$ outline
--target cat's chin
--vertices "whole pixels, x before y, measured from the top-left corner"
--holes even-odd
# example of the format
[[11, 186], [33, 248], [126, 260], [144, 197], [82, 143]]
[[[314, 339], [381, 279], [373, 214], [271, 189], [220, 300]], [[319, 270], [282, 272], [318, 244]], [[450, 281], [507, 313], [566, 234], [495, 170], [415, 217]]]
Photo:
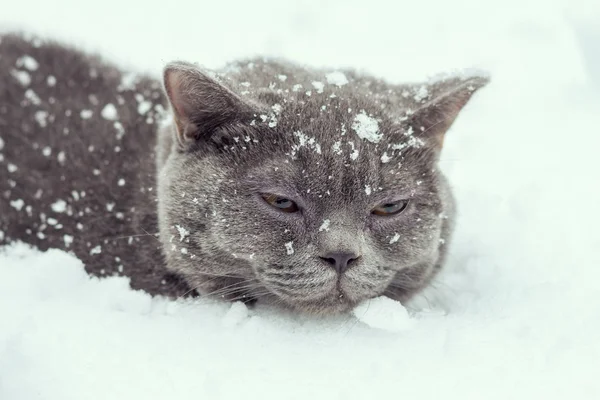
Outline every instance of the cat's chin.
[[351, 311], [359, 302], [349, 298], [349, 297], [338, 290], [330, 292], [319, 298], [315, 299], [306, 299], [290, 298], [286, 296], [274, 295], [277, 297], [278, 303], [283, 304], [288, 308], [301, 313], [321, 316], [341, 314]]

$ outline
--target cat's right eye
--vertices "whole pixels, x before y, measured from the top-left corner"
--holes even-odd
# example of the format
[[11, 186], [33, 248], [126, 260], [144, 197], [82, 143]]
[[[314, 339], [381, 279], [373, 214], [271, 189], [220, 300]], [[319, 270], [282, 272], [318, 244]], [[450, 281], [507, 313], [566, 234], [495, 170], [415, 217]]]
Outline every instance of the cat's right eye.
[[277, 209], [283, 212], [290, 213], [294, 213], [299, 211], [298, 205], [293, 201], [289, 199], [273, 194], [266, 193], [261, 195], [265, 202]]

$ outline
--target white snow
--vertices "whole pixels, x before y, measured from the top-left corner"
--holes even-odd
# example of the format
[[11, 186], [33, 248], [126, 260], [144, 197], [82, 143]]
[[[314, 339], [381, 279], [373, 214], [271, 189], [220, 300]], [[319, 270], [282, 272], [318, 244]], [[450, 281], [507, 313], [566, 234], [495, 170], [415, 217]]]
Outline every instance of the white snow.
[[11, 74], [15, 79], [19, 81], [20, 84], [25, 87], [30, 85], [31, 81], [31, 77], [29, 73], [25, 71], [17, 70], [11, 70]]
[[340, 71], [336, 71], [326, 74], [326, 79], [329, 84], [340, 86], [340, 87], [348, 83], [348, 80], [344, 73]]
[[80, 112], [80, 117], [83, 119], [90, 119], [93, 115], [93, 111], [88, 109], [85, 109]]
[[370, 116], [363, 110], [356, 116], [353, 123], [352, 128], [360, 138], [368, 141], [374, 143], [378, 143], [382, 139], [383, 135], [379, 130], [379, 125], [377, 120]]
[[321, 225], [318, 230], [319, 230], [319, 232], [325, 231], [329, 231], [330, 221], [329, 219], [324, 219]]
[[289, 256], [290, 255], [294, 254], [293, 241], [290, 241], [285, 243], [286, 252]]
[[59, 199], [51, 205], [52, 212], [53, 211], [57, 213], [62, 213], [66, 212], [67, 206], [67, 204], [65, 200]]
[[[142, 70], [152, 70], [158, 76], [166, 60], [185, 59], [216, 67], [231, 59], [264, 53], [320, 66], [355, 66], [395, 82], [418, 81], [444, 70], [474, 66], [490, 71], [493, 82], [473, 98], [445, 138], [441, 161], [456, 194], [459, 214], [445, 272], [425, 293], [406, 306], [411, 326], [399, 332], [346, 316], [314, 319], [264, 307], [244, 310], [244, 305], [197, 299], [173, 301], [130, 290], [126, 278], [108, 277], [102, 280], [88, 277], [79, 261], [60, 251], [35, 252], [20, 246], [4, 250], [0, 262], [0, 400], [30, 399], [181, 398], [216, 399], [477, 399], [600, 399], [600, 340], [600, 256], [596, 204], [600, 204], [597, 181], [599, 137], [600, 72], [597, 45], [600, 35], [598, 1], [573, 0], [512, 0], [489, 2], [484, 8], [477, 0], [408, 2], [373, 0], [367, 4], [333, 0], [326, 5], [305, 3], [301, 8], [279, 1], [191, 3], [182, 7], [147, 8], [145, 2], [106, 0], [93, 11], [98, 20], [112, 20], [111, 28], [74, 17], [70, 1], [36, 2], [12, 2], [0, 12], [0, 23], [45, 32], [80, 45]], [[9, 73], [26, 87], [42, 67], [36, 72]], [[206, 18], [198, 25], [196, 15], [228, 15], [228, 30], [220, 18]], [[136, 25], [136, 35], [131, 35], [131, 20], [138, 21], [140, 9], [144, 9], [144, 23]], [[197, 45], [197, 37], [213, 37], [218, 30], [220, 38]], [[62, 237], [70, 245], [85, 238]], [[402, 317], [400, 306], [397, 313], [376, 321]], [[257, 24], [264, 16], [269, 9], [269, 23]], [[288, 73], [288, 83], [301, 81]]]
[[102, 250], [101, 245], [98, 245], [94, 247], [90, 250], [90, 255], [96, 255], [101, 254]]
[[318, 93], [323, 93], [324, 89], [324, 85], [322, 82], [318, 81], [314, 81], [313, 80], [312, 85]]
[[118, 119], [118, 113], [116, 108], [113, 103], [109, 103], [105, 105], [101, 111], [101, 115], [104, 119], [109, 120], [113, 120], [113, 121]]
[[40, 127], [46, 127], [47, 125], [48, 112], [40, 110], [41, 111], [36, 111], [34, 115], [34, 118]]
[[37, 94], [31, 89], [27, 89], [24, 94], [24, 97], [28, 100], [33, 104], [35, 105], [39, 105], [41, 104], [41, 100]]
[[390, 155], [389, 157], [387, 153], [388, 152], [384, 152], [380, 158], [381, 162], [384, 163], [388, 163], [391, 159]]
[[18, 199], [16, 200], [11, 200], [10, 203], [11, 207], [15, 208], [18, 211], [22, 211], [20, 210], [24, 207], [25, 203], [22, 199]]
[[16, 65], [19, 67], [23, 67], [28, 70], [31, 71], [35, 71], [38, 69], [39, 65], [37, 61], [32, 57], [28, 55], [24, 55], [17, 60]]
[[400, 239], [400, 235], [398, 233], [394, 233], [393, 237], [390, 239], [389, 244], [391, 244], [395, 243]]
[[410, 317], [405, 307], [399, 302], [386, 297], [380, 297], [368, 300], [358, 305], [353, 311], [353, 315], [360, 321], [373, 328], [394, 332], [400, 332], [408, 329], [412, 327], [414, 322]]
[[236, 326], [241, 325], [247, 319], [249, 315], [249, 311], [247, 307], [244, 303], [238, 301], [233, 303], [223, 317], [222, 323], [223, 327], [228, 328], [232, 328]]
[[180, 236], [180, 242], [182, 242], [186, 237], [190, 235], [190, 231], [178, 224], [175, 225], [175, 226]]
[[151, 109], [153, 104], [150, 101], [146, 100], [141, 100], [143, 101], [139, 102], [137, 110], [140, 115], [144, 115], [145, 114]]

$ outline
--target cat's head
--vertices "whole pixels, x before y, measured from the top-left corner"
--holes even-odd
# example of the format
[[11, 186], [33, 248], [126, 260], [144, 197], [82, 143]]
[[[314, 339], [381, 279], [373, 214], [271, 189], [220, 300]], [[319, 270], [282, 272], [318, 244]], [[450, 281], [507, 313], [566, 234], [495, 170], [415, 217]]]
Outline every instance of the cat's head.
[[202, 293], [212, 292], [229, 298], [246, 294], [257, 297], [265, 296], [299, 310], [317, 313], [341, 312], [361, 301], [384, 293], [403, 300], [424, 286], [435, 272], [449, 231], [451, 199], [437, 165], [444, 135], [471, 95], [488, 81], [480, 77], [446, 79], [425, 85], [394, 86], [349, 72], [324, 75], [320, 80], [299, 70], [280, 71], [287, 66], [264, 62], [239, 67], [220, 79], [187, 63], [172, 63], [165, 70], [165, 87], [173, 112], [172, 145], [167, 160], [159, 170], [161, 240], [164, 245], [168, 267], [182, 274]]

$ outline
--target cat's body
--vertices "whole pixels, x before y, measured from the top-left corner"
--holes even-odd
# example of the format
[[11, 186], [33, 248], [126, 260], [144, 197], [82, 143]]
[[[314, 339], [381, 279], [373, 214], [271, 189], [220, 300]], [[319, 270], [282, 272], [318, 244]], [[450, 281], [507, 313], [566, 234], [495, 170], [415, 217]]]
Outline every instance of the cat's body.
[[[0, 243], [20, 240], [42, 249], [57, 248], [71, 251], [84, 262], [87, 271], [97, 276], [125, 275], [132, 278], [132, 286], [156, 294], [172, 294], [185, 293], [185, 288], [165, 275], [164, 263], [158, 239], [153, 235], [158, 232], [156, 216], [155, 153], [157, 110], [168, 107], [160, 82], [143, 77], [133, 78], [100, 60], [58, 45], [25, 40], [18, 36], [3, 36], [0, 43], [0, 137], [3, 144], [0, 155]], [[104, 118], [101, 112], [108, 103], [115, 107], [118, 119]], [[113, 117], [109, 111], [103, 113], [108, 117]]]
[[[44, 249], [54, 247], [73, 251], [85, 264], [88, 271], [100, 276], [120, 273], [132, 277], [132, 286], [156, 294], [181, 295], [190, 288], [232, 299], [266, 298], [304, 311], [323, 313], [344, 311], [364, 299], [384, 294], [404, 301], [427, 284], [443, 264], [451, 233], [454, 205], [447, 182], [436, 166], [443, 135], [472, 93], [487, 81], [481, 78], [445, 80], [428, 86], [396, 86], [348, 71], [332, 73], [301, 68], [290, 64], [259, 60], [229, 65], [216, 79], [188, 64], [171, 64], [165, 71], [166, 97], [159, 82], [146, 78], [129, 79], [115, 68], [62, 46], [31, 43], [11, 35], [0, 41], [0, 155], [0, 243], [21, 240]], [[157, 120], [170, 101], [175, 121], [160, 128]]]

